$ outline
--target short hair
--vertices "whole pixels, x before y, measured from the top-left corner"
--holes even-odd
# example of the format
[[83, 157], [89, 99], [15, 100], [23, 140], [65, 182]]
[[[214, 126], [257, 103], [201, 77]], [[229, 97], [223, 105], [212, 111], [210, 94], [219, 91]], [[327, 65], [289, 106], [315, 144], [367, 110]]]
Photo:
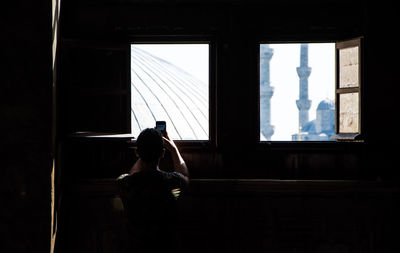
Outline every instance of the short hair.
[[156, 162], [161, 157], [163, 149], [163, 140], [162, 135], [160, 131], [153, 128], [147, 128], [142, 131], [139, 135], [136, 142], [137, 146], [137, 152], [139, 156], [143, 161], [148, 162]]

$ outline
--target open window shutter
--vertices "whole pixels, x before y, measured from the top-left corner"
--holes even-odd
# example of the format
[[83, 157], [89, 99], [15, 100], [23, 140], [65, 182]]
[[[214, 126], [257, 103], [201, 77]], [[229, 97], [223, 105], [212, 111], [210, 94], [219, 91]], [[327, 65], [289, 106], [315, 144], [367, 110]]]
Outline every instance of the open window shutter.
[[59, 70], [59, 79], [61, 84], [58, 92], [60, 111], [60, 118], [59, 126], [64, 134], [79, 132], [130, 133], [130, 49], [129, 44], [123, 45], [107, 45], [97, 43], [79, 42], [64, 42], [62, 47]]
[[362, 98], [361, 94], [362, 80], [362, 38], [349, 40], [336, 43], [336, 104], [336, 120], [335, 128], [336, 134], [335, 138], [339, 140], [352, 140], [359, 139], [361, 135], [361, 102]]

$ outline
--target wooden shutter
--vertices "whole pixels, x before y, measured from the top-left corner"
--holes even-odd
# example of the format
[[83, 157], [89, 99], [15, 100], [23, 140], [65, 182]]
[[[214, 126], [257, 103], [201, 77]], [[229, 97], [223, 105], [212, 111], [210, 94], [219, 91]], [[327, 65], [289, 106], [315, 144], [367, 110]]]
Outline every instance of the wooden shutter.
[[62, 133], [66, 134], [83, 131], [109, 133], [130, 133], [130, 48], [129, 44], [119, 45], [102, 44], [96, 43], [76, 41], [62, 43], [58, 77], [60, 83], [58, 93], [60, 110], [59, 121], [59, 129], [62, 129]]
[[361, 102], [362, 98], [361, 94], [362, 82], [362, 38], [349, 40], [336, 43], [336, 100], [335, 104], [336, 108], [336, 120], [335, 128], [336, 134], [335, 138], [339, 140], [354, 140], [360, 138], [362, 125], [361, 124]]

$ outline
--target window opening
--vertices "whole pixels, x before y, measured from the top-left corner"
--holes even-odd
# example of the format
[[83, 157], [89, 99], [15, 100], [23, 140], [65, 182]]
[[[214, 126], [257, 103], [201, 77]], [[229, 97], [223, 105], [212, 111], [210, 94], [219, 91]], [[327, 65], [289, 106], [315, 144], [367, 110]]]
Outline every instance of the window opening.
[[171, 138], [175, 140], [209, 140], [209, 43], [193, 44], [131, 44], [131, 125], [132, 133], [135, 137], [144, 129], [150, 127], [154, 127], [156, 121], [166, 121], [167, 130]]
[[335, 135], [335, 43], [285, 43], [281, 44], [260, 44], [260, 113], [260, 141], [333, 141], [331, 137]]

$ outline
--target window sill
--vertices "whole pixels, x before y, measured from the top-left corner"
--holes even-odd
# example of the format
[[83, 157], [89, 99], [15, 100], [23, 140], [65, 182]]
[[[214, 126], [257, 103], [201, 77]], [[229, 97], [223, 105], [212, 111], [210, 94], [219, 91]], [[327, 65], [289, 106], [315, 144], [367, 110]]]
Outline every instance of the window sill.
[[363, 140], [361, 134], [357, 133], [341, 133], [343, 134], [338, 134], [331, 137], [332, 140], [343, 141], [350, 141], [359, 142], [363, 142]]
[[[129, 145], [130, 149], [136, 146], [136, 137], [131, 134], [116, 134], [110, 133], [88, 132], [77, 132], [67, 135], [67, 139], [98, 141], [104, 141], [123, 142]], [[197, 150], [195, 151], [202, 150], [206, 150], [215, 149], [216, 145], [210, 140], [173, 140], [179, 149], [184, 150]]]
[[[391, 184], [379, 181], [349, 180], [284, 180], [262, 179], [191, 179], [190, 182], [188, 194], [194, 196], [208, 196], [245, 195], [267, 195], [314, 196], [320, 195], [337, 197], [341, 195], [359, 196], [359, 194], [383, 194], [386, 196], [393, 194], [397, 196], [400, 192], [400, 188], [396, 185]], [[69, 189], [71, 193], [75, 193], [80, 195], [100, 195], [109, 196], [118, 195], [118, 191], [115, 179], [92, 179], [88, 180], [81, 180], [74, 183]]]
[[346, 149], [360, 148], [365, 144], [364, 140], [350, 141], [342, 141], [336, 140], [338, 141], [264, 141], [258, 143], [258, 149], [263, 150], [267, 149], [268, 150], [273, 150], [280, 151], [278, 150], [295, 151], [334, 151]]
[[122, 139], [131, 140], [135, 139], [135, 136], [131, 134], [119, 134], [109, 133], [91, 132], [75, 132], [77, 133], [73, 133], [66, 136], [69, 138], [79, 138], [98, 139]]

